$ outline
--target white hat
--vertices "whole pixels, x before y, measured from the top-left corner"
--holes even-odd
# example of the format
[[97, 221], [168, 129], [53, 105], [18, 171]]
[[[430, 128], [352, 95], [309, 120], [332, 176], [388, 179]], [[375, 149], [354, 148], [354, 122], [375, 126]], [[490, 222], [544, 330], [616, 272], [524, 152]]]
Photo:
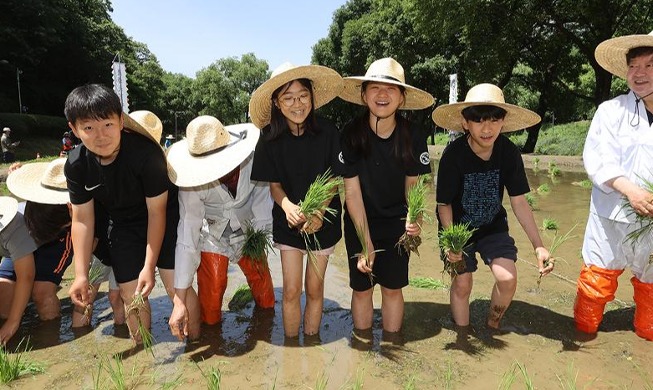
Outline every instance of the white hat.
[[432, 95], [427, 92], [409, 85], [405, 83], [404, 69], [397, 61], [392, 58], [384, 58], [375, 61], [369, 66], [364, 76], [344, 77], [343, 89], [339, 96], [340, 98], [349, 102], [361, 105], [366, 105], [361, 96], [361, 90], [363, 82], [369, 81], [397, 85], [401, 86], [406, 89], [405, 102], [399, 109], [408, 110], [417, 110], [426, 108], [432, 106], [435, 101]]
[[3, 130], [3, 132], [9, 132], [12, 130], [8, 127], [4, 127]]
[[0, 232], [12, 221], [16, 214], [18, 209], [18, 204], [17, 200], [11, 197], [4, 196], [0, 196]]
[[514, 131], [530, 127], [540, 122], [541, 118], [538, 114], [527, 109], [514, 105], [506, 103], [502, 90], [498, 87], [492, 84], [485, 83], [476, 85], [469, 90], [467, 94], [464, 102], [455, 103], [442, 105], [437, 107], [432, 114], [432, 118], [436, 125], [445, 129], [452, 130], [463, 131], [462, 120], [463, 122], [462, 110], [468, 107], [474, 106], [487, 105], [499, 107], [506, 110], [502, 132], [507, 132]]
[[19, 198], [33, 202], [54, 205], [69, 203], [69, 195], [64, 169], [66, 158], [59, 158], [49, 162], [38, 162], [26, 164], [9, 174], [6, 184], [10, 192]]
[[595, 57], [598, 63], [607, 71], [625, 80], [628, 69], [628, 64], [626, 58], [628, 51], [637, 47], [653, 47], [653, 31], [647, 35], [642, 34], [622, 36], [606, 40], [599, 44], [595, 50]]
[[314, 104], [313, 109], [316, 109], [326, 104], [335, 98], [340, 92], [342, 88], [342, 77], [334, 70], [324, 66], [314, 65], [296, 66], [290, 63], [286, 62], [275, 69], [272, 73], [271, 77], [255, 90], [250, 98], [249, 109], [252, 122], [260, 129], [270, 123], [272, 106], [272, 95], [275, 90], [291, 81], [304, 78], [310, 80], [313, 88], [312, 94]]
[[251, 123], [224, 126], [216, 117], [205, 115], [194, 119], [187, 125], [186, 138], [171, 145], [167, 152], [169, 178], [176, 185], [182, 187], [194, 187], [212, 182], [226, 175], [243, 162], [254, 150], [261, 132]]

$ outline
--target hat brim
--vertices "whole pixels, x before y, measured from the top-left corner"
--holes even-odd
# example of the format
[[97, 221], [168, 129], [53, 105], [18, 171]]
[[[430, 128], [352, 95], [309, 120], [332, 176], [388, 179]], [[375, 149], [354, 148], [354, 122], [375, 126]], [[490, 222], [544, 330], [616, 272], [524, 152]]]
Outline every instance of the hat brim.
[[623, 79], [626, 79], [628, 67], [626, 56], [630, 49], [638, 47], [653, 47], [653, 35], [648, 35], [638, 34], [618, 37], [606, 40], [599, 44], [595, 50], [595, 57], [600, 66], [612, 74]]
[[292, 68], [272, 77], [256, 89], [252, 94], [249, 105], [249, 110], [252, 121], [260, 130], [270, 123], [272, 104], [272, 94], [280, 87], [291, 81], [304, 78], [311, 81], [313, 89], [312, 93], [314, 105], [313, 108], [317, 109], [334, 99], [340, 92], [342, 88], [342, 78], [337, 72], [330, 68], [318, 65], [306, 65]]
[[42, 176], [49, 166], [49, 162], [38, 162], [24, 165], [9, 175], [6, 182], [8, 188], [11, 193], [17, 197], [28, 201], [45, 204], [57, 205], [69, 203], [70, 199], [68, 190], [60, 190], [44, 187], [41, 183]]
[[188, 150], [188, 141], [184, 139], [175, 143], [167, 150], [168, 174], [171, 181], [179, 187], [193, 187], [210, 183], [226, 175], [243, 162], [254, 150], [261, 132], [251, 123], [225, 126], [226, 131], [237, 133], [243, 130], [247, 130], [247, 135], [242, 141], [234, 142], [237, 138], [232, 135], [230, 143], [234, 143], [215, 153], [202, 156], [192, 156]]
[[403, 105], [398, 108], [401, 110], [418, 110], [427, 108], [433, 106], [435, 100], [432, 95], [427, 92], [404, 83], [390, 79], [383, 79], [375, 77], [357, 76], [345, 77], [343, 80], [343, 88], [339, 96], [343, 100], [356, 104], [365, 106], [366, 105], [361, 96], [361, 90], [363, 82], [367, 81], [383, 83], [396, 85], [404, 87], [406, 91], [405, 101]]
[[154, 138], [154, 135], [150, 134], [145, 128], [136, 121], [127, 113], [123, 113], [123, 128], [129, 131], [135, 132], [144, 136], [158, 145], [160, 145], [159, 140]]
[[436, 108], [432, 114], [432, 118], [436, 125], [442, 128], [449, 130], [464, 131], [462, 124], [463, 119], [462, 112], [465, 108], [473, 106], [487, 105], [496, 106], [504, 109], [507, 113], [504, 119], [504, 124], [501, 131], [504, 133], [524, 129], [533, 126], [541, 121], [541, 117], [536, 113], [527, 109], [514, 105], [506, 103], [484, 102], [460, 102], [450, 104], [442, 105]]
[[13, 219], [17, 213], [18, 209], [18, 202], [15, 198], [6, 196], [0, 196], [0, 231], [2, 231]]

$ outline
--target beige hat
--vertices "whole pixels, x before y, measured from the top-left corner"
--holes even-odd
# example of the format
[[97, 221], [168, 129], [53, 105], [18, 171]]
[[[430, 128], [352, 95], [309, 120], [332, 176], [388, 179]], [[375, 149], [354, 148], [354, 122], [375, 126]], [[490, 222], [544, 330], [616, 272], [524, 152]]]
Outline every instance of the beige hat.
[[595, 57], [600, 66], [612, 74], [626, 80], [628, 65], [626, 59], [626, 55], [630, 49], [638, 47], [653, 47], [653, 31], [647, 35], [640, 34], [623, 36], [610, 39], [604, 41], [597, 46], [595, 50]]
[[175, 138], [172, 134], [168, 134], [165, 138], [165, 139], [169, 139], [171, 140]]
[[193, 119], [188, 125], [186, 131], [186, 138], [171, 145], [167, 152], [169, 178], [176, 185], [182, 187], [194, 187], [212, 182], [226, 175], [243, 162], [254, 150], [261, 132], [251, 123], [233, 125], [225, 127], [217, 118], [205, 115]]
[[161, 120], [152, 112], [145, 110], [140, 111], [135, 111], [129, 114], [123, 113], [124, 123], [124, 128], [145, 136], [159, 145], [163, 126]]
[[11, 197], [4, 196], [0, 196], [0, 232], [12, 221], [16, 214], [18, 209], [18, 204], [17, 200]]
[[405, 103], [398, 109], [405, 110], [417, 110], [426, 108], [432, 106], [435, 102], [433, 96], [427, 92], [409, 85], [405, 83], [404, 69], [397, 61], [392, 58], [384, 58], [375, 61], [369, 66], [364, 76], [344, 77], [343, 89], [339, 96], [340, 98], [349, 102], [361, 105], [366, 105], [361, 96], [361, 90], [363, 82], [370, 81], [398, 85], [406, 89]]
[[9, 174], [7, 181], [7, 186], [10, 192], [17, 197], [29, 201], [46, 204], [65, 204], [69, 202], [69, 196], [64, 169], [66, 158], [59, 158], [49, 162], [39, 162], [26, 164]]
[[249, 110], [252, 121], [260, 130], [270, 123], [272, 104], [272, 95], [277, 89], [291, 81], [304, 78], [311, 81], [313, 89], [312, 93], [314, 105], [312, 109], [316, 109], [326, 104], [335, 98], [340, 92], [342, 88], [342, 77], [334, 70], [324, 66], [316, 65], [295, 66], [290, 63], [286, 62], [275, 69], [272, 73], [271, 77], [254, 91], [251, 97], [249, 105]]
[[9, 132], [12, 130], [8, 127], [4, 127], [3, 130], [3, 132]]
[[471, 106], [488, 105], [500, 107], [507, 111], [504, 121], [502, 132], [507, 132], [514, 131], [530, 127], [540, 122], [541, 120], [540, 116], [536, 113], [518, 106], [506, 103], [501, 89], [493, 84], [484, 83], [476, 85], [469, 90], [467, 94], [464, 102], [441, 105], [434, 110], [432, 117], [437, 126], [450, 130], [464, 131], [462, 124], [463, 118], [461, 113], [463, 109]]

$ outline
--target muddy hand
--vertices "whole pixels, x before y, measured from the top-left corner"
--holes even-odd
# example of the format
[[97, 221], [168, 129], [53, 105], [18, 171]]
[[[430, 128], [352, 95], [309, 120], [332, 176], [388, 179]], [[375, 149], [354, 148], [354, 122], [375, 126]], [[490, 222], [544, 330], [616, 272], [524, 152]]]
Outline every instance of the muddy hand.
[[463, 256], [462, 252], [454, 252], [450, 250], [447, 253], [447, 257], [448, 261], [452, 263], [456, 263], [459, 262], [463, 260]]
[[554, 268], [555, 264], [555, 258], [551, 257], [549, 251], [543, 247], [539, 247], [535, 249], [535, 254], [537, 258], [539, 271], [541, 276], [545, 276], [552, 272]]
[[185, 305], [181, 304], [175, 304], [169, 320], [169, 324], [171, 331], [172, 335], [178, 338], [178, 340], [183, 341], [188, 335], [188, 328], [189, 316], [188, 311]]

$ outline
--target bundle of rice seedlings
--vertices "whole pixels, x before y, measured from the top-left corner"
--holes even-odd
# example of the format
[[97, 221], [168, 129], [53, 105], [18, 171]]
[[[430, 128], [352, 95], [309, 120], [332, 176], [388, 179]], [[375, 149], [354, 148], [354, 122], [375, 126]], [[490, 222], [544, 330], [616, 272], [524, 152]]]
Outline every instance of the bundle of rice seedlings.
[[[426, 201], [426, 197], [428, 190], [426, 183], [426, 175], [421, 175], [415, 184], [408, 190], [407, 199], [408, 212], [407, 213], [407, 218], [408, 223], [419, 223], [420, 220], [427, 220], [429, 217], [427, 213]], [[404, 232], [400, 238], [397, 244], [404, 248], [407, 253], [414, 252], [419, 256], [418, 248], [422, 241], [421, 236], [412, 236]]]
[[[558, 231], [557, 229], [551, 244], [549, 248], [549, 257], [543, 264], [544, 268], [548, 267], [552, 262], [555, 262], [555, 258], [554, 255], [559, 247], [568, 240], [577, 237], [574, 235], [573, 237], [571, 234], [578, 225], [579, 224], [575, 224], [568, 232], [561, 236], [558, 235]], [[537, 280], [537, 287], [540, 287], [541, 280], [543, 275], [540, 273]]]
[[418, 288], [429, 289], [434, 290], [447, 288], [447, 286], [440, 280], [428, 277], [417, 277], [409, 279], [409, 285]]
[[[367, 224], [363, 222], [362, 226], [358, 224], [355, 224], [355, 228], [358, 240], [361, 246], [361, 251], [352, 257], [362, 257], [365, 261], [366, 266], [370, 267], [369, 258], [370, 254], [367, 240], [368, 232]], [[371, 271], [368, 275], [371, 285], [373, 285], [374, 274]], [[382, 251], [382, 249], [371, 252], [374, 253]]]
[[209, 367], [207, 372], [201, 369], [198, 363], [195, 363], [201, 374], [206, 381], [207, 388], [210, 390], [218, 390], [221, 388], [221, 384], [222, 374], [220, 369], [212, 366]]
[[[89, 295], [92, 296], [96, 293], [94, 285], [96, 284], [102, 275], [104, 270], [103, 270], [101, 265], [95, 265], [90, 266], [88, 279], [89, 285]], [[85, 306], [82, 320], [86, 325], [90, 324], [92, 313], [93, 307], [93, 303], [89, 303]]]
[[542, 229], [545, 230], [556, 230], [556, 232], [559, 228], [559, 224], [558, 221], [552, 218], [544, 218], [542, 224]]
[[[300, 211], [309, 223], [314, 216], [329, 221], [328, 215], [333, 216], [337, 215], [337, 210], [327, 206], [338, 190], [338, 188], [342, 182], [342, 178], [333, 176], [329, 167], [325, 173], [317, 177], [315, 181], [310, 186], [303, 200], [299, 202]], [[314, 233], [308, 233], [303, 229], [299, 230], [305, 242], [307, 254], [316, 271], [318, 270], [317, 261], [317, 257], [311, 249], [309, 243], [313, 241], [317, 250], [321, 250], [321, 246], [316, 238]]]
[[[28, 346], [29, 342], [24, 339], [21, 339], [14, 353], [10, 353], [4, 346], [0, 348], [0, 383], [5, 384], [10, 382], [18, 378], [23, 375], [29, 374], [42, 373], [44, 370], [41, 365], [24, 359], [24, 354], [30, 350]], [[25, 349], [21, 351], [21, 347], [25, 342]]]
[[127, 306], [126, 311], [127, 316], [135, 315], [138, 323], [137, 330], [137, 334], [131, 336], [135, 341], [139, 334], [144, 348], [144, 349], [154, 357], [153, 345], [154, 341], [152, 334], [143, 324], [140, 315], [141, 311], [145, 311], [149, 313], [144, 298], [140, 292], [136, 292], [135, 296], [131, 303]]
[[[622, 207], [628, 217], [635, 216], [635, 223], [639, 225], [638, 228], [634, 230], [626, 236], [624, 243], [629, 243], [634, 247], [642, 238], [651, 237], [651, 233], [653, 232], [653, 218], [639, 214], [635, 211], [629, 201], [626, 198]], [[642, 187], [647, 191], [653, 194], [653, 182], [643, 178], [639, 177], [643, 184]]]
[[469, 223], [455, 223], [439, 231], [439, 243], [444, 259], [444, 268], [443, 272], [446, 272], [453, 277], [463, 272], [466, 267], [464, 260], [453, 263], [446, 259], [446, 253], [450, 251], [457, 253], [464, 253], [464, 249], [467, 243], [476, 229], [469, 229]]
[[246, 305], [254, 300], [251, 290], [247, 284], [243, 284], [238, 287], [234, 293], [234, 294], [228, 305], [228, 306], [231, 311], [235, 311], [240, 310], [246, 307]]
[[269, 229], [258, 229], [254, 228], [251, 222], [246, 224], [244, 232], [245, 236], [245, 242], [242, 248], [240, 257], [247, 257], [253, 260], [260, 274], [267, 272], [268, 268], [267, 256], [273, 248], [270, 238], [272, 233]]

